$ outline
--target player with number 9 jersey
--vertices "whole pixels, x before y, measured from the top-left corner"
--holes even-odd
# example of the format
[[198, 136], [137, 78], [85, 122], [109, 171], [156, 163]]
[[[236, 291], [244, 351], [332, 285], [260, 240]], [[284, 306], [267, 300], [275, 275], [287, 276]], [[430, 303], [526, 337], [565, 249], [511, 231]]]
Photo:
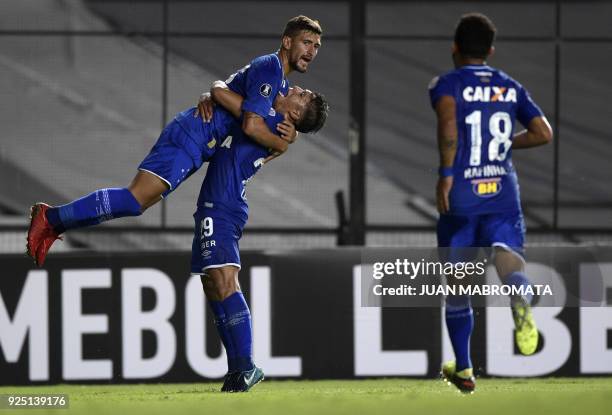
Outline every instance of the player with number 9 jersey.
[[454, 180], [449, 199], [450, 207], [449, 214], [462, 215], [486, 214], [500, 212], [521, 212], [517, 175], [511, 159], [513, 131], [517, 120], [526, 127], [532, 119], [544, 115], [539, 107], [534, 103], [526, 89], [519, 83], [503, 72], [487, 65], [465, 65], [433, 80], [430, 86], [430, 95], [431, 103], [434, 108], [441, 97], [447, 95], [453, 97], [456, 103], [457, 149], [452, 171]]
[[[194, 215], [196, 228], [192, 249], [192, 274], [199, 274], [207, 269], [231, 265], [240, 269], [239, 241], [248, 218], [248, 207], [246, 195], [246, 186], [263, 165], [266, 158], [270, 155], [269, 150], [257, 144], [245, 135], [237, 123], [230, 134], [221, 144], [209, 164], [201, 189], [197, 204], [198, 208]], [[281, 114], [274, 114], [265, 119], [266, 124], [272, 131], [285, 117]]]

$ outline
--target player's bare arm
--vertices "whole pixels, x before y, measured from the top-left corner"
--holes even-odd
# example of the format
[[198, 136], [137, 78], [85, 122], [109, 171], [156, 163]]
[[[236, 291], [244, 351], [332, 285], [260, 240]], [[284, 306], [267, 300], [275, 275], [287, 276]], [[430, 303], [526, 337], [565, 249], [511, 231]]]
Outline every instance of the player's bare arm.
[[210, 93], [214, 102], [220, 105], [230, 112], [234, 117], [239, 118], [241, 115], [241, 109], [244, 99], [238, 94], [231, 91], [223, 81], [216, 81], [212, 84]]
[[259, 144], [270, 149], [275, 152], [283, 153], [288, 150], [289, 143], [271, 132], [265, 123], [264, 119], [256, 113], [249, 112], [245, 112], [242, 125], [243, 132]]
[[[437, 135], [440, 164], [440, 169], [450, 169], [453, 165], [457, 149], [456, 103], [454, 98], [449, 96], [443, 96], [436, 105], [437, 125]], [[436, 192], [436, 200], [437, 208], [440, 213], [445, 213], [449, 211], [449, 195], [453, 182], [453, 177], [451, 173], [450, 175], [440, 175], [437, 185]]]
[[[284, 137], [291, 137], [297, 138], [298, 133], [295, 128], [294, 120], [292, 120], [290, 115], [286, 113], [284, 121], [277, 124], [277, 130], [280, 132], [283, 139], [287, 139]], [[264, 164], [268, 163], [272, 160], [280, 156], [283, 153], [274, 152], [264, 160]], [[286, 140], [291, 143], [294, 141]]]
[[535, 147], [547, 144], [551, 142], [553, 138], [553, 131], [546, 117], [534, 117], [529, 123], [526, 130], [524, 130], [514, 135], [512, 142], [512, 149], [522, 149]]

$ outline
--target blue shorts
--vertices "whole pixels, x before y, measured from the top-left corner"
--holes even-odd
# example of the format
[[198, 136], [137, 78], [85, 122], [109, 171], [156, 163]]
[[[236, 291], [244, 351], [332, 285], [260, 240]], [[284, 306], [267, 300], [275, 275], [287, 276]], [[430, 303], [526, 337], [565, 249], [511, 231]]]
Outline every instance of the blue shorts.
[[215, 268], [231, 265], [241, 268], [239, 250], [239, 241], [242, 235], [244, 223], [221, 209], [211, 208], [199, 208], [194, 215], [195, 223], [195, 228], [192, 249], [191, 274], [203, 274], [206, 269]]
[[194, 155], [194, 149], [185, 145], [193, 143], [191, 139], [177, 121], [173, 121], [165, 127], [157, 141], [149, 153], [139, 166], [139, 170], [146, 171], [153, 174], [163, 180], [170, 187], [161, 195], [165, 197], [173, 191], [192, 174], [196, 172], [206, 159], [210, 157], [215, 148], [211, 149], [211, 154], [200, 154]]
[[476, 215], [440, 215], [437, 228], [438, 247], [486, 247], [497, 246], [512, 250], [522, 256], [526, 229], [522, 212], [508, 212], [506, 213], [499, 213]]

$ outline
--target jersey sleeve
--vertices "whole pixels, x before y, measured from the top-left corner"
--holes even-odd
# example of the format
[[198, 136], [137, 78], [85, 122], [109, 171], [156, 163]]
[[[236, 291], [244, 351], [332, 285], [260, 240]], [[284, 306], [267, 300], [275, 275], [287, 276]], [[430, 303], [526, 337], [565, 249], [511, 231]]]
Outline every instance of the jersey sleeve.
[[283, 79], [282, 70], [277, 62], [271, 59], [257, 60], [252, 63], [247, 74], [246, 83], [246, 95], [241, 109], [246, 112], [253, 112], [263, 117], [267, 117], [272, 107], [275, 96], [279, 88], [279, 83]]
[[455, 97], [454, 88], [448, 76], [442, 76], [433, 78], [429, 85], [429, 92], [432, 108], [436, 108], [435, 107], [438, 101], [442, 96], [448, 96]]
[[523, 126], [527, 127], [529, 123], [532, 119], [536, 117], [543, 116], [543, 112], [539, 107], [532, 99], [530, 95], [526, 89], [520, 87], [519, 94], [517, 104], [517, 118]]

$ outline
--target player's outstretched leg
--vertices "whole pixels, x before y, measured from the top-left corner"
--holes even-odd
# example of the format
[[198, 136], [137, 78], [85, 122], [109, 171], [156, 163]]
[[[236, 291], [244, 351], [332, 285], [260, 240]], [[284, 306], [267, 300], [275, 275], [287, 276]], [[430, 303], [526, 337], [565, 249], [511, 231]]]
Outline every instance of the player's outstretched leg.
[[42, 266], [52, 243], [65, 231], [72, 229], [95, 225], [108, 220], [129, 216], [138, 216], [146, 209], [161, 199], [161, 195], [169, 189], [168, 184], [158, 177], [145, 171], [139, 171], [128, 188], [115, 188], [99, 189], [88, 195], [62, 206], [52, 207], [43, 203], [38, 203], [31, 207], [31, 221], [27, 238], [27, 254], [35, 261], [38, 266]]
[[31, 220], [27, 238], [27, 254], [32, 257], [38, 266], [42, 266], [49, 250], [55, 240], [60, 239], [59, 236], [67, 230], [77, 228], [99, 224], [104, 221], [120, 217], [141, 215], [141, 205], [127, 188], [111, 188], [109, 189], [100, 189], [90, 194], [65, 205], [53, 207], [43, 203], [38, 203], [31, 207]]
[[[515, 341], [520, 352], [524, 355], [532, 355], [536, 350], [539, 338], [539, 333], [531, 311], [532, 294], [527, 294], [520, 296], [515, 296], [511, 298], [511, 305], [513, 318], [515, 326]], [[514, 272], [505, 279], [505, 283], [511, 286], [520, 287], [527, 287], [531, 284], [523, 272]]]
[[473, 313], [469, 296], [461, 295], [450, 295], [446, 297], [445, 319], [448, 332], [453, 348], [456, 359], [457, 361], [445, 363], [442, 368], [442, 376], [446, 381], [451, 383], [457, 387], [461, 392], [470, 393], [474, 391], [475, 387], [475, 381], [473, 374], [472, 363], [470, 357], [470, 339], [474, 324]]

